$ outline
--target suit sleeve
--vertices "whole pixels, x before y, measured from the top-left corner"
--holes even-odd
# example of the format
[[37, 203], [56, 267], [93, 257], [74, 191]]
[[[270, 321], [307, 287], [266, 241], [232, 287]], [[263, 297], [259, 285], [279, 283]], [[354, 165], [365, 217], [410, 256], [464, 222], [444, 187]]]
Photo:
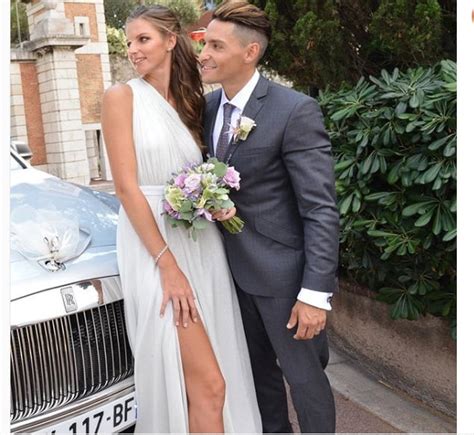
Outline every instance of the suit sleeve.
[[285, 130], [282, 147], [282, 155], [297, 199], [298, 209], [304, 225], [304, 239], [305, 261], [303, 280], [300, 286], [314, 291], [331, 292], [336, 291], [336, 275], [338, 262], [339, 236], [339, 215], [336, 203], [334, 167], [330, 141], [324, 127], [322, 113], [316, 101], [308, 97], [298, 102], [295, 106], [290, 116]]

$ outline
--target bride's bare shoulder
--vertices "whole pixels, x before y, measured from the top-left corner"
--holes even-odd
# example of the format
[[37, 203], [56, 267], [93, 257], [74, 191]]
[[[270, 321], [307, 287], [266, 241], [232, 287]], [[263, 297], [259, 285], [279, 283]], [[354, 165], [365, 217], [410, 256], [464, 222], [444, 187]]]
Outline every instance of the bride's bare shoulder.
[[111, 86], [105, 91], [104, 96], [104, 104], [109, 102], [114, 103], [119, 100], [123, 102], [124, 101], [131, 101], [133, 96], [131, 87], [127, 84], [123, 83], [118, 83]]

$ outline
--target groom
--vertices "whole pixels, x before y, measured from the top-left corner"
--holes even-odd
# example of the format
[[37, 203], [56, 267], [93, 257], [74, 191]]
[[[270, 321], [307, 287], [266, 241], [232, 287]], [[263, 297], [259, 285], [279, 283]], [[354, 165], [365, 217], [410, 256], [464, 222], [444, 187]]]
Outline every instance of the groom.
[[[222, 4], [214, 13], [205, 38], [206, 44], [201, 54], [202, 74], [204, 83], [220, 83], [223, 88], [208, 95], [205, 119], [205, 137], [210, 154], [234, 166], [241, 173], [241, 189], [232, 196], [239, 216], [246, 222], [242, 233], [234, 235], [224, 232], [226, 251], [235, 281], [251, 359], [259, 406], [265, 432], [291, 432], [283, 374], [289, 385], [302, 432], [335, 432], [335, 411], [333, 395], [325, 371], [329, 356], [325, 327], [332, 294], [335, 290], [338, 255], [338, 213], [335, 201], [335, 184], [330, 141], [324, 129], [322, 115], [318, 105], [312, 98], [276, 84], [260, 76], [255, 68], [264, 53], [271, 35], [271, 25], [264, 12], [245, 1], [230, 1]], [[251, 130], [246, 138], [244, 124]]]

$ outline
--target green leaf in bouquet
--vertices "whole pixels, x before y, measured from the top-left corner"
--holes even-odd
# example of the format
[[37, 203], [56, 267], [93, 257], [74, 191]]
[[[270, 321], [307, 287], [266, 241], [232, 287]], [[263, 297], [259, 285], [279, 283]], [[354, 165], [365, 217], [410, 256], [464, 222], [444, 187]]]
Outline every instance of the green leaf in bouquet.
[[172, 228], [177, 228], [179, 226], [178, 223], [180, 221], [177, 221], [170, 217], [168, 217], [168, 220]]
[[205, 229], [208, 225], [208, 221], [204, 218], [198, 218], [192, 221], [192, 223], [193, 229], [200, 230], [201, 230]]
[[218, 195], [228, 195], [229, 191], [227, 188], [221, 187], [223, 188], [219, 188], [215, 190], [215, 193]]
[[234, 202], [232, 200], [228, 199], [221, 203], [221, 208], [225, 208], [228, 209], [234, 207]]
[[193, 213], [191, 212], [187, 212], [179, 214], [181, 215], [181, 219], [184, 220], [191, 222], [189, 221], [191, 221], [193, 217]]
[[191, 201], [189, 200], [184, 200], [182, 204], [180, 210], [181, 213], [186, 213], [191, 211], [193, 207], [193, 205]]
[[225, 163], [217, 161], [215, 164], [215, 166], [213, 172], [217, 177], [224, 177], [227, 171], [227, 166]]

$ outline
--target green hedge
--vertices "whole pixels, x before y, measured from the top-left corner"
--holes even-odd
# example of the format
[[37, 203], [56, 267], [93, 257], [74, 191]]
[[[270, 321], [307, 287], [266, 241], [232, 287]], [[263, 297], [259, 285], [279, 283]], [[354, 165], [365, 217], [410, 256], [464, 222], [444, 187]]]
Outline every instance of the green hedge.
[[430, 68], [411, 69], [403, 73], [396, 69], [390, 74], [383, 70], [380, 78], [361, 79], [354, 88], [331, 92], [321, 92], [319, 101], [324, 112], [335, 155], [338, 201], [341, 217], [341, 271], [346, 277], [378, 291], [378, 298], [392, 305], [392, 317], [413, 320], [426, 313], [451, 319], [451, 334], [456, 337], [456, 63], [446, 60]]

